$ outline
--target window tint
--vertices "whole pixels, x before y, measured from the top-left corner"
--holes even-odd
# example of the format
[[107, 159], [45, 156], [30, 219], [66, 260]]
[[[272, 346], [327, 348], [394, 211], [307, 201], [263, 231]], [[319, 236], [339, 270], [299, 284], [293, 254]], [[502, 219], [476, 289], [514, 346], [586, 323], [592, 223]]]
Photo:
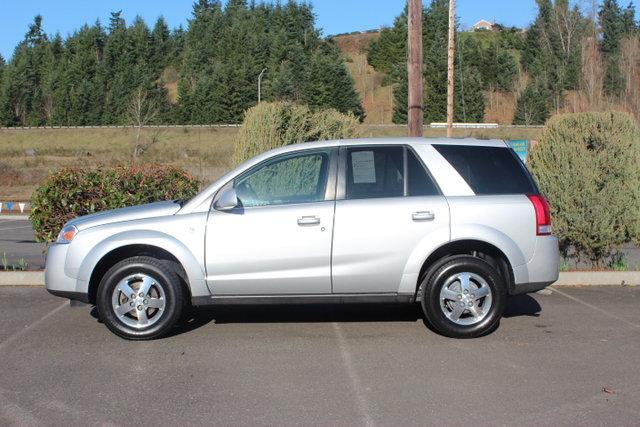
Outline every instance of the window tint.
[[351, 199], [393, 197], [402, 197], [404, 193], [403, 154], [403, 147], [383, 147], [349, 148], [347, 158], [346, 185], [346, 198]]
[[329, 151], [304, 154], [296, 154], [278, 158], [251, 171], [246, 175], [237, 179], [234, 185], [238, 198], [244, 207], [315, 202], [324, 200], [329, 159]]
[[492, 195], [507, 194], [526, 194], [537, 193], [537, 190], [528, 172], [524, 166], [509, 148], [495, 147], [440, 145], [433, 146], [456, 170], [465, 180], [476, 194]]
[[439, 191], [436, 185], [412, 150], [407, 149], [408, 196], [427, 196], [438, 195]]

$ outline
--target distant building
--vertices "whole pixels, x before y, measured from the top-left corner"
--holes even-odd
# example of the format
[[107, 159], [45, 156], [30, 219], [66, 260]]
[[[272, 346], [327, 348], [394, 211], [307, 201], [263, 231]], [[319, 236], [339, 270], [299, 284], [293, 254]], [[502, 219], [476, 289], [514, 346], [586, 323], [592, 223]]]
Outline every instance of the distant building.
[[472, 26], [472, 31], [493, 31], [494, 29], [494, 24], [488, 21], [484, 20], [481, 20]]

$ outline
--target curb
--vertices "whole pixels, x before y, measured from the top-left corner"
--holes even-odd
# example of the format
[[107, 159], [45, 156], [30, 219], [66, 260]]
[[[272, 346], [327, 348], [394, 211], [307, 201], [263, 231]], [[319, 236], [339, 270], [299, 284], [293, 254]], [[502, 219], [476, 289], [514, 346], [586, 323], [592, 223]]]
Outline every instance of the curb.
[[0, 286], [44, 286], [44, 271], [12, 271], [10, 272], [0, 272]]
[[[559, 279], [551, 286], [618, 286], [622, 285], [633, 286], [640, 286], [640, 271], [614, 272], [594, 272], [588, 271], [582, 272], [578, 271], [576, 272], [560, 272]], [[0, 286], [44, 286], [44, 271], [11, 271], [9, 272], [0, 272]]]
[[28, 215], [6, 214], [0, 214], [0, 220], [6, 219], [15, 220], [29, 220], [29, 216]]
[[561, 272], [558, 281], [552, 286], [571, 286], [618, 285], [631, 285], [633, 286], [640, 285], [640, 271], [627, 271], [623, 272], [613, 271], [573, 271], [571, 272]]

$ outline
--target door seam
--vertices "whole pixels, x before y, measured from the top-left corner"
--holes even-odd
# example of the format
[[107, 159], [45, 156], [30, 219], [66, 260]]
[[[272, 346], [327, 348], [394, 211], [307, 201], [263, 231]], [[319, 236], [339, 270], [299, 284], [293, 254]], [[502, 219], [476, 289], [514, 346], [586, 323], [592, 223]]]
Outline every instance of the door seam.
[[333, 215], [332, 222], [331, 235], [330, 258], [330, 278], [331, 294], [335, 293], [334, 292], [333, 285], [333, 248], [334, 242], [335, 224], [337, 200], [334, 199]]

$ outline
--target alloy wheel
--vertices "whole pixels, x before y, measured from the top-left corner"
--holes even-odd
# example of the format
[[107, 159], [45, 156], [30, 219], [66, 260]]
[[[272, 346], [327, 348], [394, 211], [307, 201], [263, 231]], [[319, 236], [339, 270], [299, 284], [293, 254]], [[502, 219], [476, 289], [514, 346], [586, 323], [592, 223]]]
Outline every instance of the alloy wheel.
[[467, 326], [476, 324], [482, 321], [490, 311], [493, 301], [491, 289], [485, 279], [475, 273], [467, 272], [460, 272], [452, 275], [445, 282], [440, 291], [439, 301], [441, 310], [448, 319], [457, 324]]
[[111, 300], [112, 304], [112, 308], [119, 321], [133, 328], [138, 329], [146, 328], [154, 324], [160, 320], [164, 311], [166, 303], [165, 292], [162, 285], [155, 279], [147, 274], [141, 273], [130, 275], [118, 282], [113, 291]]

